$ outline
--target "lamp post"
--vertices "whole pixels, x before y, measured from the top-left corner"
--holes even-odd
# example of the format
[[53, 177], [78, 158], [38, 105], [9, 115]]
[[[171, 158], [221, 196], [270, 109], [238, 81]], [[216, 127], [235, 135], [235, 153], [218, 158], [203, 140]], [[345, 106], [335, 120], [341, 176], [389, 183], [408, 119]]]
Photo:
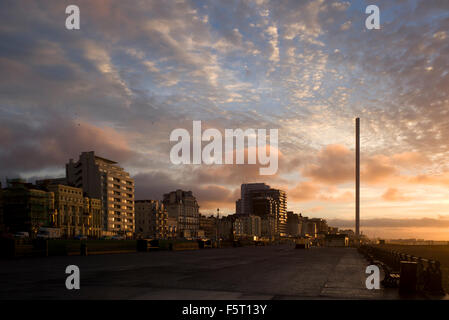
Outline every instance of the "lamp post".
[[216, 225], [216, 236], [217, 248], [221, 247], [220, 246], [219, 233], [219, 208], [217, 208], [217, 212]]

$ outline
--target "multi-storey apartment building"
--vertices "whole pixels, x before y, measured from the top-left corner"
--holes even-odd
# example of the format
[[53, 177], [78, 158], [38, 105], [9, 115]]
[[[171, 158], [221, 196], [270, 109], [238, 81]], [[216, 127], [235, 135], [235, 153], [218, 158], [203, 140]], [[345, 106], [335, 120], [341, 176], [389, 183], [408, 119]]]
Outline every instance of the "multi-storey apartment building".
[[46, 189], [54, 194], [55, 204], [55, 214], [52, 225], [61, 229], [61, 237], [72, 237], [78, 235], [85, 235], [90, 237], [99, 238], [102, 234], [103, 223], [102, 214], [102, 207], [100, 199], [96, 199], [83, 196], [83, 190], [80, 188], [57, 184], [51, 184], [46, 186]]
[[243, 238], [249, 238], [260, 237], [262, 234], [262, 220], [260, 216], [250, 215], [237, 215], [234, 224], [235, 236]]
[[302, 235], [302, 227], [303, 221], [302, 216], [301, 214], [297, 214], [291, 211], [287, 211], [287, 231], [289, 235], [290, 236], [294, 237], [298, 237]]
[[326, 220], [321, 218], [312, 218], [308, 220], [316, 224], [317, 232], [319, 234], [328, 234], [329, 230], [329, 228]]
[[[252, 184], [242, 184], [241, 189], [241, 201], [239, 205], [241, 215], [256, 215], [265, 218], [269, 216], [275, 219], [268, 219], [264, 225], [265, 235], [275, 236], [280, 237], [287, 236], [287, 197], [284, 191], [272, 188], [264, 183], [256, 183]], [[273, 228], [272, 230], [266, 228]]]
[[170, 237], [170, 232], [168, 224], [168, 216], [167, 211], [164, 206], [160, 201], [156, 200], [135, 200], [135, 228], [136, 234], [145, 238], [150, 238], [165, 239]]
[[317, 224], [307, 217], [303, 217], [302, 231], [302, 235], [307, 236], [314, 238], [316, 238], [318, 233]]
[[135, 230], [134, 189], [134, 183], [129, 174], [114, 161], [94, 155], [96, 154], [92, 151], [88, 152], [84, 152], [80, 155], [79, 160], [75, 163], [72, 158], [66, 166], [67, 182], [75, 187], [82, 188], [88, 197], [93, 198], [97, 198], [101, 200], [103, 212], [103, 227], [106, 233], [132, 236]]
[[168, 230], [167, 238], [172, 239], [173, 239], [177, 238], [178, 234], [178, 225], [177, 218], [168, 216], [167, 222]]
[[265, 216], [261, 216], [261, 233], [262, 237], [267, 238], [271, 240], [275, 240], [277, 238], [278, 234], [276, 230], [278, 224], [276, 219], [275, 216], [269, 215], [263, 215]]
[[242, 208], [242, 199], [238, 199], [238, 201], [237, 199], [235, 203], [236, 207], [236, 214], [238, 215], [243, 213]]
[[84, 197], [84, 217], [87, 222], [85, 222], [89, 228], [85, 234], [89, 236], [97, 238], [102, 236], [103, 232], [103, 212], [102, 207], [101, 200], [92, 198]]
[[217, 228], [218, 230], [218, 235], [219, 239], [228, 240], [234, 240], [235, 238], [235, 232], [234, 228], [235, 226], [235, 222], [237, 215], [227, 215], [229, 216], [224, 216], [218, 220]]
[[237, 200], [236, 203], [236, 213], [239, 214], [253, 214], [254, 210], [253, 211], [252, 191], [256, 191], [269, 190], [271, 186], [269, 186], [264, 183], [250, 183], [248, 184], [242, 184], [241, 187], [241, 199]]
[[41, 190], [36, 186], [18, 179], [7, 180], [7, 188], [2, 190], [4, 218], [4, 223], [8, 228], [10, 232], [18, 232], [22, 231], [29, 232], [30, 236], [35, 237], [40, 227], [45, 226], [51, 226], [55, 220], [54, 199], [54, 194], [45, 190]]
[[177, 229], [179, 236], [188, 238], [192, 237], [196, 237], [199, 229], [199, 206], [196, 199], [193, 195], [191, 191], [176, 190], [164, 195], [163, 203], [168, 212], [168, 216], [177, 219]]

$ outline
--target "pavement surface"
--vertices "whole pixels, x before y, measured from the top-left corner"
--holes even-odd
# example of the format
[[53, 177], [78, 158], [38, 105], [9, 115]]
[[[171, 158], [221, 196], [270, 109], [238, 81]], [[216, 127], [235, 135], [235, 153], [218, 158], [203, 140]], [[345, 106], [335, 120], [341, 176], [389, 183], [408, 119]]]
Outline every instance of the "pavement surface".
[[[276, 246], [230, 248], [175, 252], [163, 251], [157, 252], [64, 257], [30, 258], [0, 261], [0, 299], [122, 299], [155, 300], [176, 299], [199, 300], [207, 299], [218, 300], [253, 299], [259, 300], [280, 299], [398, 299], [397, 289], [368, 290], [365, 286], [367, 261], [353, 248], [329, 248], [295, 249], [290, 245]], [[65, 286], [66, 277], [65, 270], [68, 265], [77, 265], [80, 270], [80, 290], [68, 290]]]

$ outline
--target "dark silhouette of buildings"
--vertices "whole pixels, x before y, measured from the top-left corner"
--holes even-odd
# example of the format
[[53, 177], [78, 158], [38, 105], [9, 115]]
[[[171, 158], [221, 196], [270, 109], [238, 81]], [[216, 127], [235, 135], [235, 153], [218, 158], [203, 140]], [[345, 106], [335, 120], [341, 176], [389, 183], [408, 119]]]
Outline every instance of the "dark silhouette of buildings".
[[284, 191], [272, 188], [264, 183], [254, 183], [250, 184], [241, 184], [241, 198], [236, 203], [237, 215], [253, 215], [260, 216], [262, 220], [262, 236], [275, 237], [288, 236], [287, 223], [287, 197]]
[[3, 201], [4, 221], [10, 232], [28, 232], [31, 236], [36, 235], [40, 227], [52, 225], [55, 213], [54, 202], [54, 193], [38, 189], [38, 187], [32, 184], [19, 179], [12, 180], [7, 180], [7, 187], [2, 190]]

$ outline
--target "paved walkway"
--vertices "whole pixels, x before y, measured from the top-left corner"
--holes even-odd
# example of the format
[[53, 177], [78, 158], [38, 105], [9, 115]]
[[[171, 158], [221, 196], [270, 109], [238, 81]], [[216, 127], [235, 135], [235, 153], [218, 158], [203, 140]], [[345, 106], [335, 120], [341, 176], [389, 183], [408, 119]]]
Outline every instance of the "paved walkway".
[[[56, 257], [0, 261], [0, 299], [192, 299], [196, 300], [207, 299], [230, 300], [235, 299], [398, 299], [397, 290], [368, 290], [365, 286], [365, 269], [368, 263], [352, 248], [313, 248], [309, 250], [295, 249], [291, 246], [270, 246], [266, 247], [248, 247], [176, 252], [153, 252], [80, 257]], [[79, 266], [81, 273], [81, 289], [68, 291], [65, 287], [65, 267], [71, 264]]]

